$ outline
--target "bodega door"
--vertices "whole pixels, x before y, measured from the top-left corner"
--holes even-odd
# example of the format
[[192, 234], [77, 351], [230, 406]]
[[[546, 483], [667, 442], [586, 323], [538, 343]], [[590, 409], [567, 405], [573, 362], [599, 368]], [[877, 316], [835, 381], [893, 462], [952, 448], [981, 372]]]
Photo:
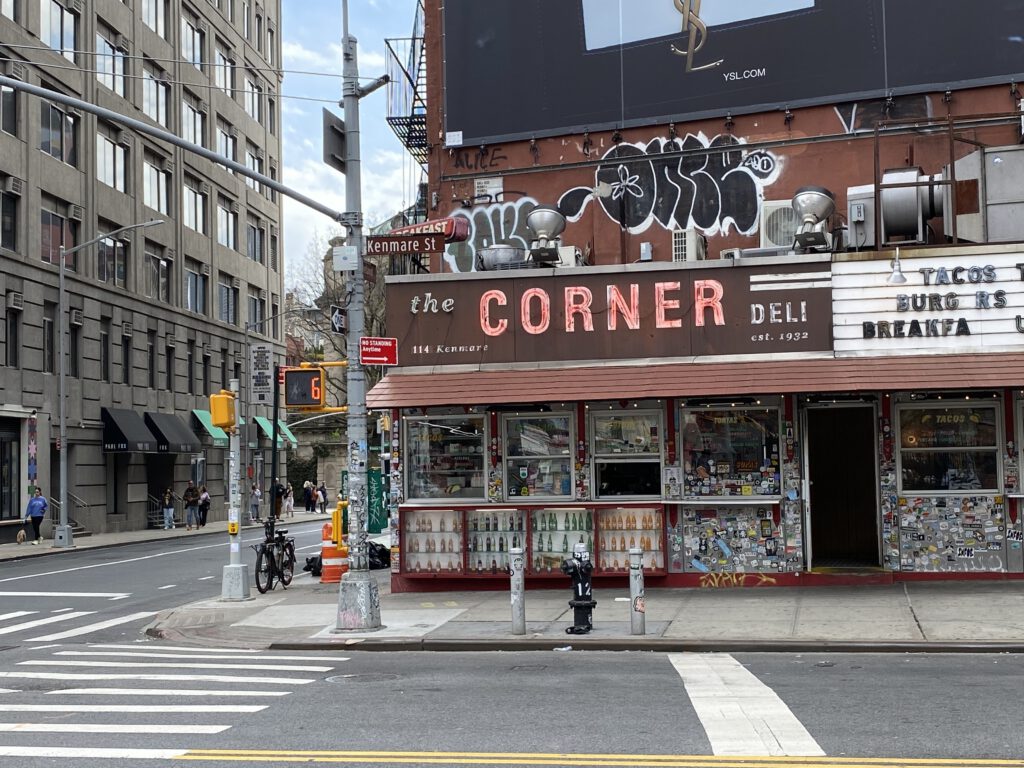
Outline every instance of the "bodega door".
[[806, 424], [807, 468], [809, 481], [811, 568], [855, 568], [878, 567], [880, 563], [877, 464], [876, 413], [872, 404], [857, 404], [810, 407], [805, 411]]

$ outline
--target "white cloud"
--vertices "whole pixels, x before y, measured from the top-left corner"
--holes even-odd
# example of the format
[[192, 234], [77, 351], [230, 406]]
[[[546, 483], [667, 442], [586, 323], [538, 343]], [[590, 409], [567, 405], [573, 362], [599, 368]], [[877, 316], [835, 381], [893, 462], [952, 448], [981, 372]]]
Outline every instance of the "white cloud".
[[306, 48], [299, 43], [285, 39], [282, 43], [282, 54], [286, 69], [300, 69], [312, 67], [321, 68], [328, 70], [337, 68], [340, 73], [340, 46], [330, 45], [330, 54], [325, 54]]

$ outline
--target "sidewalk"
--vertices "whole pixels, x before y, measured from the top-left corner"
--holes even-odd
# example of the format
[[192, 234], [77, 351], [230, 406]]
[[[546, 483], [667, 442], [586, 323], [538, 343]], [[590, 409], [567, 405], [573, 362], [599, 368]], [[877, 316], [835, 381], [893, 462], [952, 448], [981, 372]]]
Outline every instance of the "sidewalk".
[[[211, 583], [211, 598], [161, 612], [147, 630], [148, 635], [184, 644], [303, 650], [449, 651], [566, 649], [680, 651], [1024, 652], [1024, 581], [928, 581], [869, 586], [708, 589], [647, 589], [644, 635], [631, 635], [629, 588], [595, 590], [594, 630], [588, 635], [567, 635], [564, 630], [572, 624], [570, 579], [563, 589], [526, 591], [526, 635], [513, 636], [509, 591], [391, 594], [389, 571], [372, 571], [379, 588], [382, 629], [371, 632], [334, 632], [339, 588], [298, 571], [291, 587], [261, 595], [255, 590], [249, 561], [252, 600], [220, 602], [218, 585]], [[76, 540], [76, 549], [203, 536], [224, 525], [217, 522], [198, 532], [154, 530], [92, 536]], [[37, 546], [0, 545], [0, 561], [61, 553], [47, 543]], [[287, 523], [320, 522], [327, 518], [299, 513]]]

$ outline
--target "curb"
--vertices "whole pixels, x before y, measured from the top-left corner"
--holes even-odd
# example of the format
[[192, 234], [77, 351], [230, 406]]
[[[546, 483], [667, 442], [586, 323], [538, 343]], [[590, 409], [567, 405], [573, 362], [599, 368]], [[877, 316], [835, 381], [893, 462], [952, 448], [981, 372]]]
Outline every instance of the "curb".
[[884, 641], [749, 641], [745, 640], [683, 641], [664, 638], [583, 638], [567, 635], [564, 641], [551, 639], [500, 639], [496, 640], [405, 638], [384, 639], [339, 637], [337, 641], [290, 642], [286, 641], [270, 643], [269, 650], [310, 651], [327, 651], [334, 650], [383, 652], [394, 651], [443, 652], [551, 651], [569, 648], [574, 651], [627, 651], [711, 653], [906, 653], [1024, 654], [1024, 642], [989, 642], [967, 641], [938, 642]]

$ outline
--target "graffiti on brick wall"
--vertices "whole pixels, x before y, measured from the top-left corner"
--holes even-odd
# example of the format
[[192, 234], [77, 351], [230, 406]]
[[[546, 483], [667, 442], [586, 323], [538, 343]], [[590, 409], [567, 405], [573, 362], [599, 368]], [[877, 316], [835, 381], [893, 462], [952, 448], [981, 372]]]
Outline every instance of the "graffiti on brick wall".
[[765, 188], [774, 183], [781, 174], [781, 161], [775, 154], [766, 150], [748, 151], [742, 140], [727, 134], [708, 139], [704, 134], [688, 134], [685, 139], [656, 138], [645, 144], [619, 143], [605, 154], [596, 172], [594, 187], [576, 187], [563, 194], [557, 206], [573, 222], [578, 221], [590, 203], [596, 200], [608, 217], [633, 234], [642, 233], [656, 223], [667, 229], [697, 229], [706, 234], [728, 234], [732, 229], [749, 236], [756, 231]]
[[471, 209], [459, 208], [451, 212], [452, 217], [461, 216], [470, 222], [469, 237], [465, 242], [449, 244], [444, 255], [446, 265], [451, 272], [470, 272], [476, 270], [476, 256], [480, 249], [494, 244], [507, 243], [527, 250], [533, 238], [526, 225], [526, 217], [538, 205], [538, 201], [530, 197], [523, 197], [517, 200], [476, 207]]

